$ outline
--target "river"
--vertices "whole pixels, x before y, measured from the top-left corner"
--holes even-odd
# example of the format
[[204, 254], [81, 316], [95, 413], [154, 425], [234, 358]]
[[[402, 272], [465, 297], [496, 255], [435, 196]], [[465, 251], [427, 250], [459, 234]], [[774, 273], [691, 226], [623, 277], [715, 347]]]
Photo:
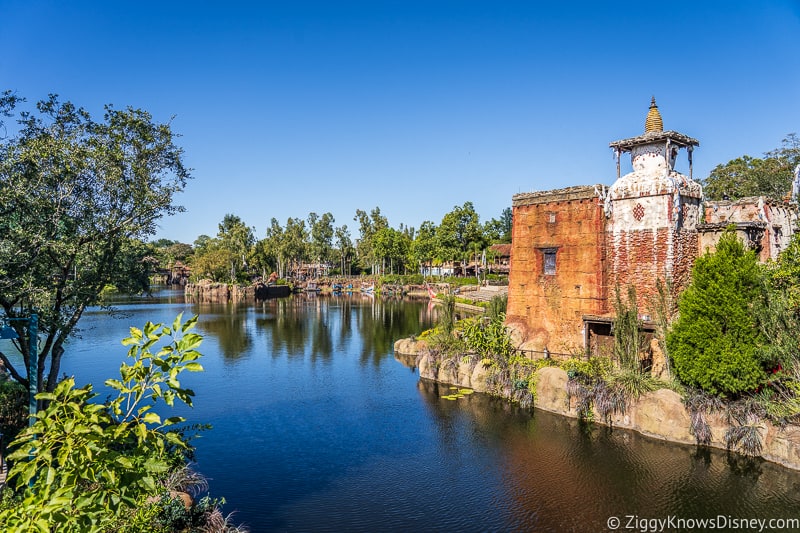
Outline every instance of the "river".
[[211, 496], [226, 498], [225, 511], [254, 531], [603, 531], [617, 523], [620, 530], [653, 531], [689, 530], [701, 519], [712, 519], [715, 528], [732, 529], [733, 520], [800, 518], [800, 473], [770, 463], [744, 460], [723, 452], [661, 442], [627, 431], [585, 424], [544, 412], [520, 409], [506, 402], [478, 394], [452, 401], [439, 398], [447, 392], [435, 384], [420, 382], [417, 372], [393, 356], [393, 341], [429, 327], [432, 313], [425, 302], [387, 301], [358, 294], [338, 297], [301, 295], [254, 304], [230, 305], [185, 303], [181, 293], [164, 288], [153, 297], [118, 301], [114, 318], [100, 308], [89, 310], [81, 321], [81, 337], [68, 343], [62, 371], [75, 376], [78, 384], [93, 382], [98, 388], [107, 377], [115, 377], [127, 350], [119, 344], [131, 325], [141, 327], [146, 320], [171, 323], [177, 313], [200, 314], [198, 330], [205, 338], [201, 348], [205, 371], [183, 379], [197, 393], [193, 409], [177, 409], [191, 423], [209, 423], [214, 427], [197, 438], [197, 469], [209, 478]]

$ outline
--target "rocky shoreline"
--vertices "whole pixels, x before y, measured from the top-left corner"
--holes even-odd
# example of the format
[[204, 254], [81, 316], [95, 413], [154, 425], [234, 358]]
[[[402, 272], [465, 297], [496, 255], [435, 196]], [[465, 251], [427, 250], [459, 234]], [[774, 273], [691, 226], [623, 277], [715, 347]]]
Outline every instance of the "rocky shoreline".
[[[661, 389], [643, 395], [637, 400], [631, 401], [624, 414], [613, 414], [608, 421], [608, 425], [632, 430], [651, 438], [683, 444], [696, 445], [696, 440], [690, 431], [691, 415], [684, 405], [681, 396], [672, 390]], [[412, 339], [400, 339], [394, 345], [395, 354], [415, 356], [421, 379], [472, 389], [478, 392], [489, 393], [486, 383], [487, 370], [479, 363], [472, 368], [466, 361], [459, 361], [457, 367], [439, 370], [426, 353], [426, 342]], [[564, 370], [554, 367], [545, 367], [536, 372], [535, 408], [573, 418], [578, 418], [576, 402], [570, 398], [567, 389], [568, 376]], [[781, 428], [764, 421], [760, 430], [763, 446], [760, 458], [800, 471], [800, 427], [792, 426]], [[710, 447], [725, 449], [724, 436], [729, 426], [722, 414], [706, 415], [712, 436]], [[606, 420], [595, 411], [594, 422], [606, 425]]]

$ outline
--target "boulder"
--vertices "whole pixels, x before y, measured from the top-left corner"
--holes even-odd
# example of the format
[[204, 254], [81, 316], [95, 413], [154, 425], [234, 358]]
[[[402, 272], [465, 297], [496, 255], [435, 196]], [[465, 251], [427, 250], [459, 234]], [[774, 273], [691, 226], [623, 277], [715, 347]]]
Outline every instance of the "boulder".
[[437, 374], [438, 376], [438, 381], [445, 384], [456, 385], [458, 384], [458, 366], [450, 364], [451, 357], [442, 361], [439, 366]]
[[695, 443], [695, 439], [690, 432], [691, 418], [684, 406], [680, 395], [670, 389], [661, 389], [644, 394], [630, 409], [634, 429], [648, 436], [671, 441], [687, 443]]
[[420, 341], [413, 338], [403, 338], [395, 342], [394, 347], [394, 352], [406, 355], [418, 355], [425, 349], [427, 349], [427, 343], [424, 341]]
[[421, 378], [433, 380], [437, 380], [437, 375], [435, 366], [432, 362], [430, 355], [423, 355], [419, 360], [418, 365], [419, 373]]
[[800, 427], [794, 426], [788, 426], [782, 429], [768, 424], [762, 452], [764, 458], [790, 467], [796, 469], [800, 468]]
[[474, 367], [470, 380], [471, 386], [476, 392], [484, 393], [488, 391], [487, 382], [486, 384], [487, 379], [488, 371], [486, 367], [483, 364], [479, 363]]
[[544, 367], [537, 372], [536, 379], [536, 397], [535, 402], [536, 406], [545, 410], [566, 415], [569, 411], [569, 403], [566, 386], [568, 379], [567, 373], [562, 369], [555, 367]]
[[471, 365], [468, 361], [463, 360], [459, 361], [458, 368], [457, 385], [461, 387], [472, 388], [472, 370]]

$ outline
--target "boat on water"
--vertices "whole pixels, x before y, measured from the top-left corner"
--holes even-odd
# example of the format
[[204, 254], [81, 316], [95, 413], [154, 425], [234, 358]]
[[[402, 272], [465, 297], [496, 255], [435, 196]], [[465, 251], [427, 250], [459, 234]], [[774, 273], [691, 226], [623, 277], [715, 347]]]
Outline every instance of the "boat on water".
[[361, 288], [361, 292], [368, 293], [373, 293], [374, 291], [374, 284], [372, 285], [366, 286], [362, 286]]

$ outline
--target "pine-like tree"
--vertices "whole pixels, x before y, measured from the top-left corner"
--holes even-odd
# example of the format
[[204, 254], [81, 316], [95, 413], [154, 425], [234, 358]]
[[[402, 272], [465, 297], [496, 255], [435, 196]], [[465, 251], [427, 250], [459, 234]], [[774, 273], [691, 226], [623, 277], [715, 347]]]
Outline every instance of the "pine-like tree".
[[733, 231], [729, 230], [722, 235], [715, 252], [698, 258], [693, 268], [691, 285], [682, 293], [679, 302], [679, 317], [667, 337], [667, 345], [678, 378], [687, 385], [698, 387], [712, 394], [731, 397], [757, 388], [766, 378], [762, 348], [766, 341], [757, 318], [765, 303], [765, 283], [755, 252], [746, 249]]

